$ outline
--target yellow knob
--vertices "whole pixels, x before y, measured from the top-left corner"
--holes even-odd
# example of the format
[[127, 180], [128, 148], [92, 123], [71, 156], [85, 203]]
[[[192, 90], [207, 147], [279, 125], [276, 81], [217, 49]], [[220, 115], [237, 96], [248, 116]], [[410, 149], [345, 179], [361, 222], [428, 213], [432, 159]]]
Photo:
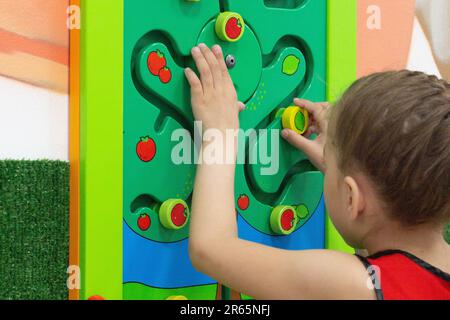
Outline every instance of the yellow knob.
[[185, 296], [181, 295], [177, 295], [179, 296], [170, 296], [167, 298], [165, 299], [168, 300], [188, 300]]
[[245, 22], [241, 15], [237, 13], [231, 12], [222, 12], [217, 18], [215, 27], [216, 35], [222, 40], [228, 42], [235, 42], [240, 40], [244, 34], [245, 30]]
[[303, 108], [296, 106], [292, 106], [287, 108], [284, 112], [282, 116], [282, 122], [283, 128], [293, 130], [299, 134], [303, 134], [307, 131], [309, 124], [309, 115], [307, 111]]

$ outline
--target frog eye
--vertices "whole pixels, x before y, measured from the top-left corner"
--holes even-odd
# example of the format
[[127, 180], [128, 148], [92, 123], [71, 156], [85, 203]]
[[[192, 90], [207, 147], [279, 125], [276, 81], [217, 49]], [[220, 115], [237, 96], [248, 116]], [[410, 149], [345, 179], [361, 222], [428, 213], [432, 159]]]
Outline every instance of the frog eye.
[[234, 56], [232, 55], [227, 55], [225, 60], [227, 68], [229, 69], [233, 69], [236, 64], [236, 60]]

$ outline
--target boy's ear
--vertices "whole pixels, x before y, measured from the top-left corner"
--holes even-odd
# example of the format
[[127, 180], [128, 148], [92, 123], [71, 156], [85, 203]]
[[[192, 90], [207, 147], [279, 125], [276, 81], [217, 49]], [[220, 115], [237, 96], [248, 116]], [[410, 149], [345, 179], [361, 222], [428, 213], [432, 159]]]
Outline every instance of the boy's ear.
[[365, 207], [365, 200], [364, 195], [361, 188], [355, 179], [350, 176], [346, 176], [344, 179], [344, 184], [346, 195], [346, 207], [351, 219], [354, 220], [360, 216], [363, 211]]

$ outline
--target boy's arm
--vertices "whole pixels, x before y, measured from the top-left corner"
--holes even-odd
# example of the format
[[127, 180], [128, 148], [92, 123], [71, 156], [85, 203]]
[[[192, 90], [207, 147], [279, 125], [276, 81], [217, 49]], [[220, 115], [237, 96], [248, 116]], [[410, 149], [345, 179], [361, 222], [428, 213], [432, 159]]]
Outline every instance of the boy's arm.
[[[198, 165], [192, 204], [191, 225], [189, 245], [189, 251], [192, 262], [197, 269], [234, 289], [260, 299], [375, 299], [375, 294], [367, 287], [368, 275], [362, 263], [354, 256], [330, 251], [289, 251], [277, 249], [238, 239], [234, 193], [235, 164], [203, 164]], [[215, 46], [212, 51], [203, 45], [193, 49], [192, 53], [201, 76], [200, 80], [191, 69], [186, 69], [186, 76], [191, 86], [193, 111], [196, 119], [203, 122], [203, 128], [214, 128], [223, 132], [227, 129], [239, 129], [238, 113], [239, 108], [234, 87], [224, 62], [222, 51]], [[206, 145], [202, 145], [201, 156]]]
[[367, 285], [369, 276], [362, 263], [354, 256], [329, 250], [301, 251], [290, 251], [277, 249], [238, 239], [233, 190], [234, 170], [232, 166], [202, 164], [198, 168], [192, 207], [190, 247], [189, 251], [192, 262], [197, 269], [233, 289], [259, 299], [375, 299], [375, 294]]

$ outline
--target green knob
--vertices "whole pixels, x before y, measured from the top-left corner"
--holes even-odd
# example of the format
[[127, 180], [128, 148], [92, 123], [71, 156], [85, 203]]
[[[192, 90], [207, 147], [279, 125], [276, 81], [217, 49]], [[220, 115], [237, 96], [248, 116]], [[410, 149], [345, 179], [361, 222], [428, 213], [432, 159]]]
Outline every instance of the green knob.
[[161, 207], [159, 209], [159, 218], [161, 223], [165, 228], [173, 230], [178, 230], [184, 227], [188, 222], [190, 214], [188, 206], [183, 200], [179, 199], [169, 199], [162, 203]]
[[215, 27], [216, 35], [222, 40], [228, 42], [235, 42], [240, 40], [244, 34], [245, 28], [245, 22], [241, 15], [237, 13], [231, 12], [222, 12], [217, 18]]
[[270, 225], [273, 232], [277, 234], [284, 235], [288, 235], [292, 233], [295, 229], [298, 223], [298, 218], [295, 207], [281, 205], [275, 207], [272, 211], [270, 218]]

